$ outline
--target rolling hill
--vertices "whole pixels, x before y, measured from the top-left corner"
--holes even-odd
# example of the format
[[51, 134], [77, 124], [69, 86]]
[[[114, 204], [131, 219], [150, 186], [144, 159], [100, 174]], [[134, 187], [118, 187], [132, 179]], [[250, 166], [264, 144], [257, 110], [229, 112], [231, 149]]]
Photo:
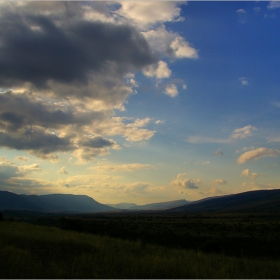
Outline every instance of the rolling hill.
[[0, 211], [7, 210], [24, 210], [44, 212], [59, 212], [78, 213], [101, 212], [112, 211], [116, 210], [115, 208], [99, 203], [90, 197], [83, 195], [61, 194], [39, 195], [19, 195], [6, 191], [0, 191]]
[[280, 212], [280, 189], [274, 189], [272, 190], [259, 190], [229, 195], [210, 198], [205, 199], [189, 203], [188, 205], [181, 206], [166, 210], [166, 212], [182, 213], [201, 212], [250, 212], [275, 211]]

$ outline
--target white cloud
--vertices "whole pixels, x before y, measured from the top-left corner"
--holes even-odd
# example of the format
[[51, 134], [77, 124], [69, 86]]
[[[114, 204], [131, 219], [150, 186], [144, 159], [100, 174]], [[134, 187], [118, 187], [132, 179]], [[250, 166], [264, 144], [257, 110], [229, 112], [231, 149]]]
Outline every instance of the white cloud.
[[250, 172], [250, 170], [248, 169], [246, 169], [241, 172], [241, 176], [249, 176]]
[[236, 129], [232, 132], [231, 138], [236, 139], [242, 139], [252, 135], [252, 131], [257, 131], [258, 129], [256, 127], [249, 125], [242, 128]]
[[249, 84], [248, 80], [244, 77], [243, 77], [239, 78], [239, 79], [243, 86], [244, 85], [248, 85]]
[[165, 89], [165, 94], [166, 94], [173, 98], [177, 96], [178, 95], [178, 91], [177, 88], [175, 84], [169, 84], [171, 85], [167, 85]]
[[189, 43], [185, 41], [185, 39], [179, 36], [177, 36], [170, 46], [174, 53], [176, 58], [198, 58], [198, 54], [196, 49], [192, 47], [191, 47]]
[[162, 53], [169, 57], [176, 58], [187, 58], [194, 59], [198, 58], [198, 51], [193, 47], [181, 36], [177, 33], [170, 31], [166, 30], [164, 25], [163, 25], [157, 29], [147, 31], [142, 33], [149, 43], [153, 50], [157, 53]]
[[158, 79], [169, 78], [171, 74], [171, 70], [168, 67], [167, 63], [163, 61], [159, 61], [157, 64], [151, 65], [144, 69], [143, 70], [143, 74], [148, 77], [155, 77]]
[[207, 165], [210, 164], [210, 161], [205, 161], [207, 162], [202, 162], [203, 165]]
[[37, 164], [31, 164], [33, 165], [18, 166], [19, 173], [23, 173], [25, 174], [33, 172], [40, 172], [41, 170], [40, 166]]
[[251, 174], [250, 178], [254, 180], [258, 177], [259, 177], [259, 174], [254, 172], [254, 173]]
[[111, 136], [117, 135], [121, 135], [128, 141], [134, 142], [141, 141], [146, 141], [150, 139], [154, 135], [156, 131], [152, 131], [147, 129], [142, 128], [143, 126], [148, 124], [151, 120], [149, 118], [141, 119], [137, 119], [133, 122], [126, 124], [123, 122], [129, 119], [128, 118], [122, 117], [114, 117], [110, 119], [108, 119], [103, 122], [97, 127], [96, 128], [92, 128], [95, 133], [100, 134]]
[[227, 184], [227, 181], [222, 179], [216, 179], [218, 180], [214, 180], [213, 183], [221, 185], [226, 184]]
[[184, 90], [187, 89], [187, 85], [185, 83], [182, 87]]
[[259, 149], [252, 150], [244, 153], [238, 157], [237, 162], [240, 164], [244, 163], [249, 161], [256, 160], [262, 157], [275, 157], [280, 155], [280, 151], [267, 148], [257, 148]]
[[239, 9], [235, 12], [245, 14], [247, 12], [243, 9]]
[[267, 7], [269, 9], [273, 9], [280, 8], [280, 2], [278, 1], [270, 1]]
[[155, 2], [151, 1], [147, 2], [135, 2], [125, 1], [120, 3], [122, 7], [116, 11], [116, 14], [121, 16], [132, 22], [139, 28], [145, 29], [159, 23], [181, 20], [180, 13], [181, 9], [177, 6], [178, 4], [177, 2], [173, 1], [160, 2]]
[[60, 174], [68, 174], [68, 172], [67, 172], [65, 167], [63, 167], [57, 172]]
[[156, 123], [154, 124], [162, 124], [166, 122], [163, 120], [158, 120], [154, 122]]
[[198, 189], [198, 187], [199, 186], [195, 185], [201, 183], [201, 179], [198, 178], [196, 179], [183, 178], [186, 173], [182, 173], [177, 175], [176, 179], [175, 179], [170, 183], [172, 186], [176, 186], [185, 188], [190, 189]]
[[247, 14], [245, 10], [243, 9], [238, 9], [236, 12], [239, 18], [239, 22], [243, 24], [244, 23], [246, 22], [247, 18]]

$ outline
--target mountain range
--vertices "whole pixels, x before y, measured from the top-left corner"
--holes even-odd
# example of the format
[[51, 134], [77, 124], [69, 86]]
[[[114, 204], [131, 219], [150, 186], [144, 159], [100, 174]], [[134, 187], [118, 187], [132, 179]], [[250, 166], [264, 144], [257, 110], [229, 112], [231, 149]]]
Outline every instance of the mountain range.
[[40, 195], [21, 195], [15, 194], [11, 192], [5, 191], [0, 191], [0, 211], [7, 210], [25, 210], [43, 212], [57, 212], [78, 213], [101, 212], [113, 211], [116, 210], [115, 208], [99, 203], [90, 197], [85, 195], [60, 194]]
[[211, 197], [193, 202], [186, 205], [166, 210], [167, 212], [186, 213], [213, 212], [262, 212], [273, 211], [280, 212], [280, 189], [274, 189], [270, 190], [258, 190], [216, 197]]
[[123, 209], [135, 211], [138, 210], [164, 210], [172, 208], [177, 207], [188, 204], [189, 202], [183, 199], [182, 200], [178, 200], [165, 202], [154, 203], [142, 205], [138, 205], [134, 203], [127, 203], [111, 204], [107, 204], [110, 206], [119, 209]]
[[20, 195], [6, 191], [0, 191], [0, 211], [9, 210], [24, 210], [48, 213], [85, 213], [117, 211], [159, 211], [167, 213], [185, 213], [220, 212], [232, 212], [236, 211], [240, 212], [259, 212], [272, 211], [280, 212], [280, 189], [274, 189], [272, 190], [262, 190], [252, 191], [216, 197], [210, 197], [200, 200], [191, 202], [184, 200], [180, 200], [140, 205], [133, 203], [123, 203], [106, 205], [98, 202], [86, 195], [59, 194], [39, 195]]

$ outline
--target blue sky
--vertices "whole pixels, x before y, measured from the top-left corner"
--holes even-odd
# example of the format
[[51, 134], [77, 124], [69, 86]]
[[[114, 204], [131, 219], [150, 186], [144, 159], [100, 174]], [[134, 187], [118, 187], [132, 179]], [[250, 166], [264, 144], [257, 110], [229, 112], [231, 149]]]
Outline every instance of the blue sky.
[[17, 193], [37, 194], [58, 193], [87, 194], [102, 203], [132, 202], [140, 204], [180, 199], [195, 200], [210, 196], [223, 195], [251, 190], [279, 188], [280, 122], [280, 82], [279, 78], [280, 58], [279, 46], [280, 12], [279, 2], [228, 1], [150, 2], [55, 2], [1, 2], [0, 13], [0, 178], [1, 190], [7, 190]]

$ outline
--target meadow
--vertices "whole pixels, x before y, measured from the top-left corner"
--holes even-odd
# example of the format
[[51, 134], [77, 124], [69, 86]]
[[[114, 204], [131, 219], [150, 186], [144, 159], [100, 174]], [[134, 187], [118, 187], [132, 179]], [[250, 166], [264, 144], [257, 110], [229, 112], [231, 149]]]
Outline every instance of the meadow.
[[[107, 233], [102, 235], [87, 233], [83, 229], [76, 230], [64, 230], [57, 227], [37, 225], [23, 222], [5, 220], [0, 223], [0, 278], [7, 278], [125, 278], [179, 278], [183, 279], [190, 278], [260, 278], [264, 279], [279, 278], [280, 274], [280, 263], [277, 257], [264, 257], [231, 256], [222, 252], [208, 252], [171, 246], [163, 246], [149, 242], [142, 238], [135, 239], [110, 237]], [[73, 220], [78, 218], [64, 218]], [[100, 218], [103, 221], [106, 217]], [[121, 219], [128, 219], [126, 216]]]

